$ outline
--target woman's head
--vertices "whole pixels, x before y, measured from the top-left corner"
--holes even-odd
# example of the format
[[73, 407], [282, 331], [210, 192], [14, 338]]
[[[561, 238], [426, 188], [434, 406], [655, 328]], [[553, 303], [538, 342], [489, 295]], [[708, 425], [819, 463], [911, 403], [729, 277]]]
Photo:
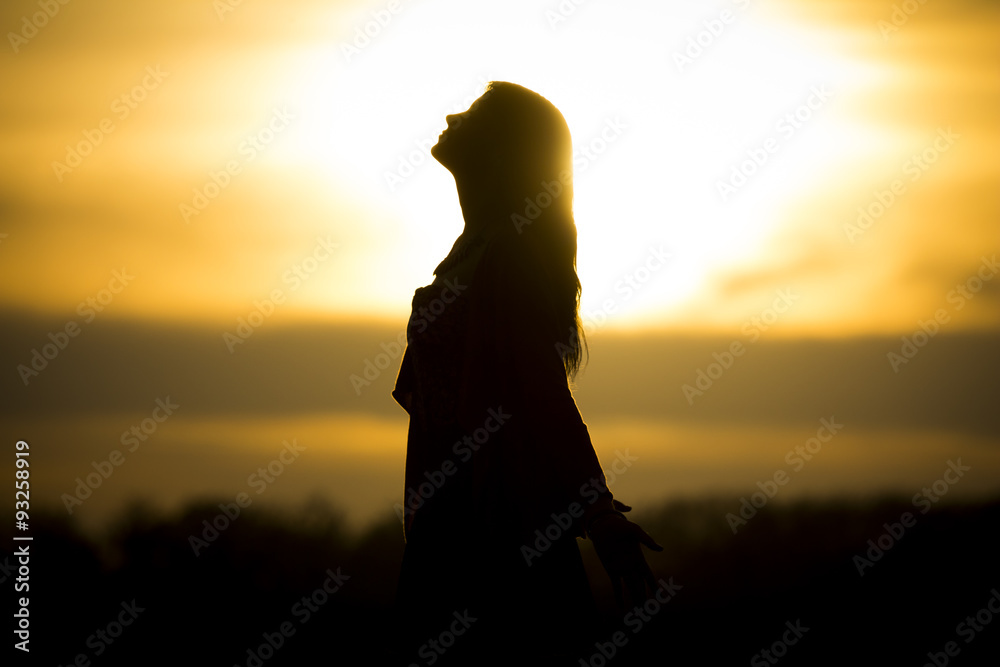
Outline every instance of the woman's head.
[[572, 145], [568, 127], [562, 115], [554, 105], [539, 94], [513, 83], [493, 81], [489, 84], [485, 93], [473, 103], [467, 111], [447, 116], [448, 126], [440, 140], [431, 150], [431, 154], [459, 179], [500, 179], [491, 181], [499, 189], [537, 191], [540, 181], [563, 178], [571, 182], [572, 172]]
[[[580, 285], [576, 270], [577, 239], [573, 211], [572, 141], [567, 123], [557, 108], [541, 95], [521, 86], [506, 82], [490, 82], [486, 91], [465, 113], [447, 116], [448, 127], [431, 151], [432, 155], [455, 176], [468, 226], [495, 225], [523, 240], [522, 267], [536, 276], [540, 296], [546, 298], [559, 324], [559, 340], [553, 344], [561, 355], [568, 375], [574, 376], [581, 363], [584, 347], [583, 331], [578, 317]], [[480, 220], [469, 220], [470, 215], [484, 218]]]

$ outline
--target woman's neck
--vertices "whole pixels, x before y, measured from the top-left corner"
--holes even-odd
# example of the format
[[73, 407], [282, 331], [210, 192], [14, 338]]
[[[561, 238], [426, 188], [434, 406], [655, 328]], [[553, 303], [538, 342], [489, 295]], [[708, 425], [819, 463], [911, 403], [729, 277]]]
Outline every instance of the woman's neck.
[[511, 215], [520, 211], [515, 210], [515, 205], [496, 183], [458, 181], [457, 185], [459, 200], [465, 224], [463, 234], [468, 237], [482, 235], [490, 238], [507, 224], [511, 224]]

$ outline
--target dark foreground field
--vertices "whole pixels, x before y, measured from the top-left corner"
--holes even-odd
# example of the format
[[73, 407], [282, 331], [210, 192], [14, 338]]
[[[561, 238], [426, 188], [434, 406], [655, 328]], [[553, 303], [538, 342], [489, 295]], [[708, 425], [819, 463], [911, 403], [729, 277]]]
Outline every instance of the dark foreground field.
[[[647, 555], [657, 576], [680, 586], [667, 604], [648, 603], [646, 613], [624, 617], [611, 606], [606, 578], [586, 542], [582, 543], [595, 594], [606, 614], [604, 632], [576, 664], [608, 664], [997, 665], [1000, 647], [1000, 502], [935, 506], [924, 514], [907, 499], [766, 506], [734, 535], [723, 518], [739, 501], [719, 499], [670, 503], [636, 518], [666, 549]], [[30, 580], [31, 663], [54, 665], [380, 665], [391, 640], [389, 613], [403, 545], [400, 524], [392, 518], [360, 535], [347, 534], [340, 513], [318, 501], [280, 514], [248, 507], [196, 556], [188, 537], [204, 533], [204, 521], [220, 514], [217, 503], [193, 505], [179, 517], [159, 517], [138, 507], [128, 510], [100, 544], [83, 538], [63, 516], [33, 517]], [[16, 560], [7, 546], [0, 554], [8, 599], [15, 598]], [[410, 660], [415, 665], [432, 665], [437, 655], [431, 651]], [[511, 654], [509, 665], [524, 664], [524, 656]]]

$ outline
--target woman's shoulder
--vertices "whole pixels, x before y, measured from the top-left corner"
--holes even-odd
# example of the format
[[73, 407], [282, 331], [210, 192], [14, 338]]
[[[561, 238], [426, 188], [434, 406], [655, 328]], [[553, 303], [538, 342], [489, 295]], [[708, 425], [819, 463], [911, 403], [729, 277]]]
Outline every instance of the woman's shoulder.
[[439, 266], [432, 284], [427, 288], [438, 287], [446, 284], [478, 284], [477, 292], [488, 286], [492, 286], [506, 282], [505, 275], [514, 271], [519, 263], [517, 254], [524, 249], [518, 247], [517, 240], [508, 230], [497, 230], [490, 233], [484, 233], [470, 239], [465, 243], [456, 243], [448, 260]]
[[479, 234], [472, 236], [467, 236], [463, 233], [456, 241], [446, 259], [441, 262], [435, 270], [435, 278], [432, 285], [439, 286], [448, 282], [469, 283], [478, 271], [482, 259], [489, 245], [490, 240], [488, 236]]

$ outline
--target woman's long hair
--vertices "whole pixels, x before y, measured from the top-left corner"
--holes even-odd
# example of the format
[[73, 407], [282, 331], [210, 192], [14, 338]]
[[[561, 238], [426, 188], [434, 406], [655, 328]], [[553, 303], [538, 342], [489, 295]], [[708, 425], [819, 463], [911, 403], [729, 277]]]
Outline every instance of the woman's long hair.
[[524, 269], [535, 274], [535, 283], [554, 313], [558, 324], [558, 339], [552, 343], [560, 355], [568, 378], [574, 378], [581, 367], [587, 347], [579, 314], [581, 284], [576, 270], [577, 234], [573, 211], [573, 149], [569, 128], [561, 112], [549, 101], [537, 93], [513, 83], [492, 81], [481, 101], [488, 107], [491, 130], [494, 134], [491, 149], [493, 155], [497, 185], [510, 193], [511, 211], [506, 222], [525, 243]]

